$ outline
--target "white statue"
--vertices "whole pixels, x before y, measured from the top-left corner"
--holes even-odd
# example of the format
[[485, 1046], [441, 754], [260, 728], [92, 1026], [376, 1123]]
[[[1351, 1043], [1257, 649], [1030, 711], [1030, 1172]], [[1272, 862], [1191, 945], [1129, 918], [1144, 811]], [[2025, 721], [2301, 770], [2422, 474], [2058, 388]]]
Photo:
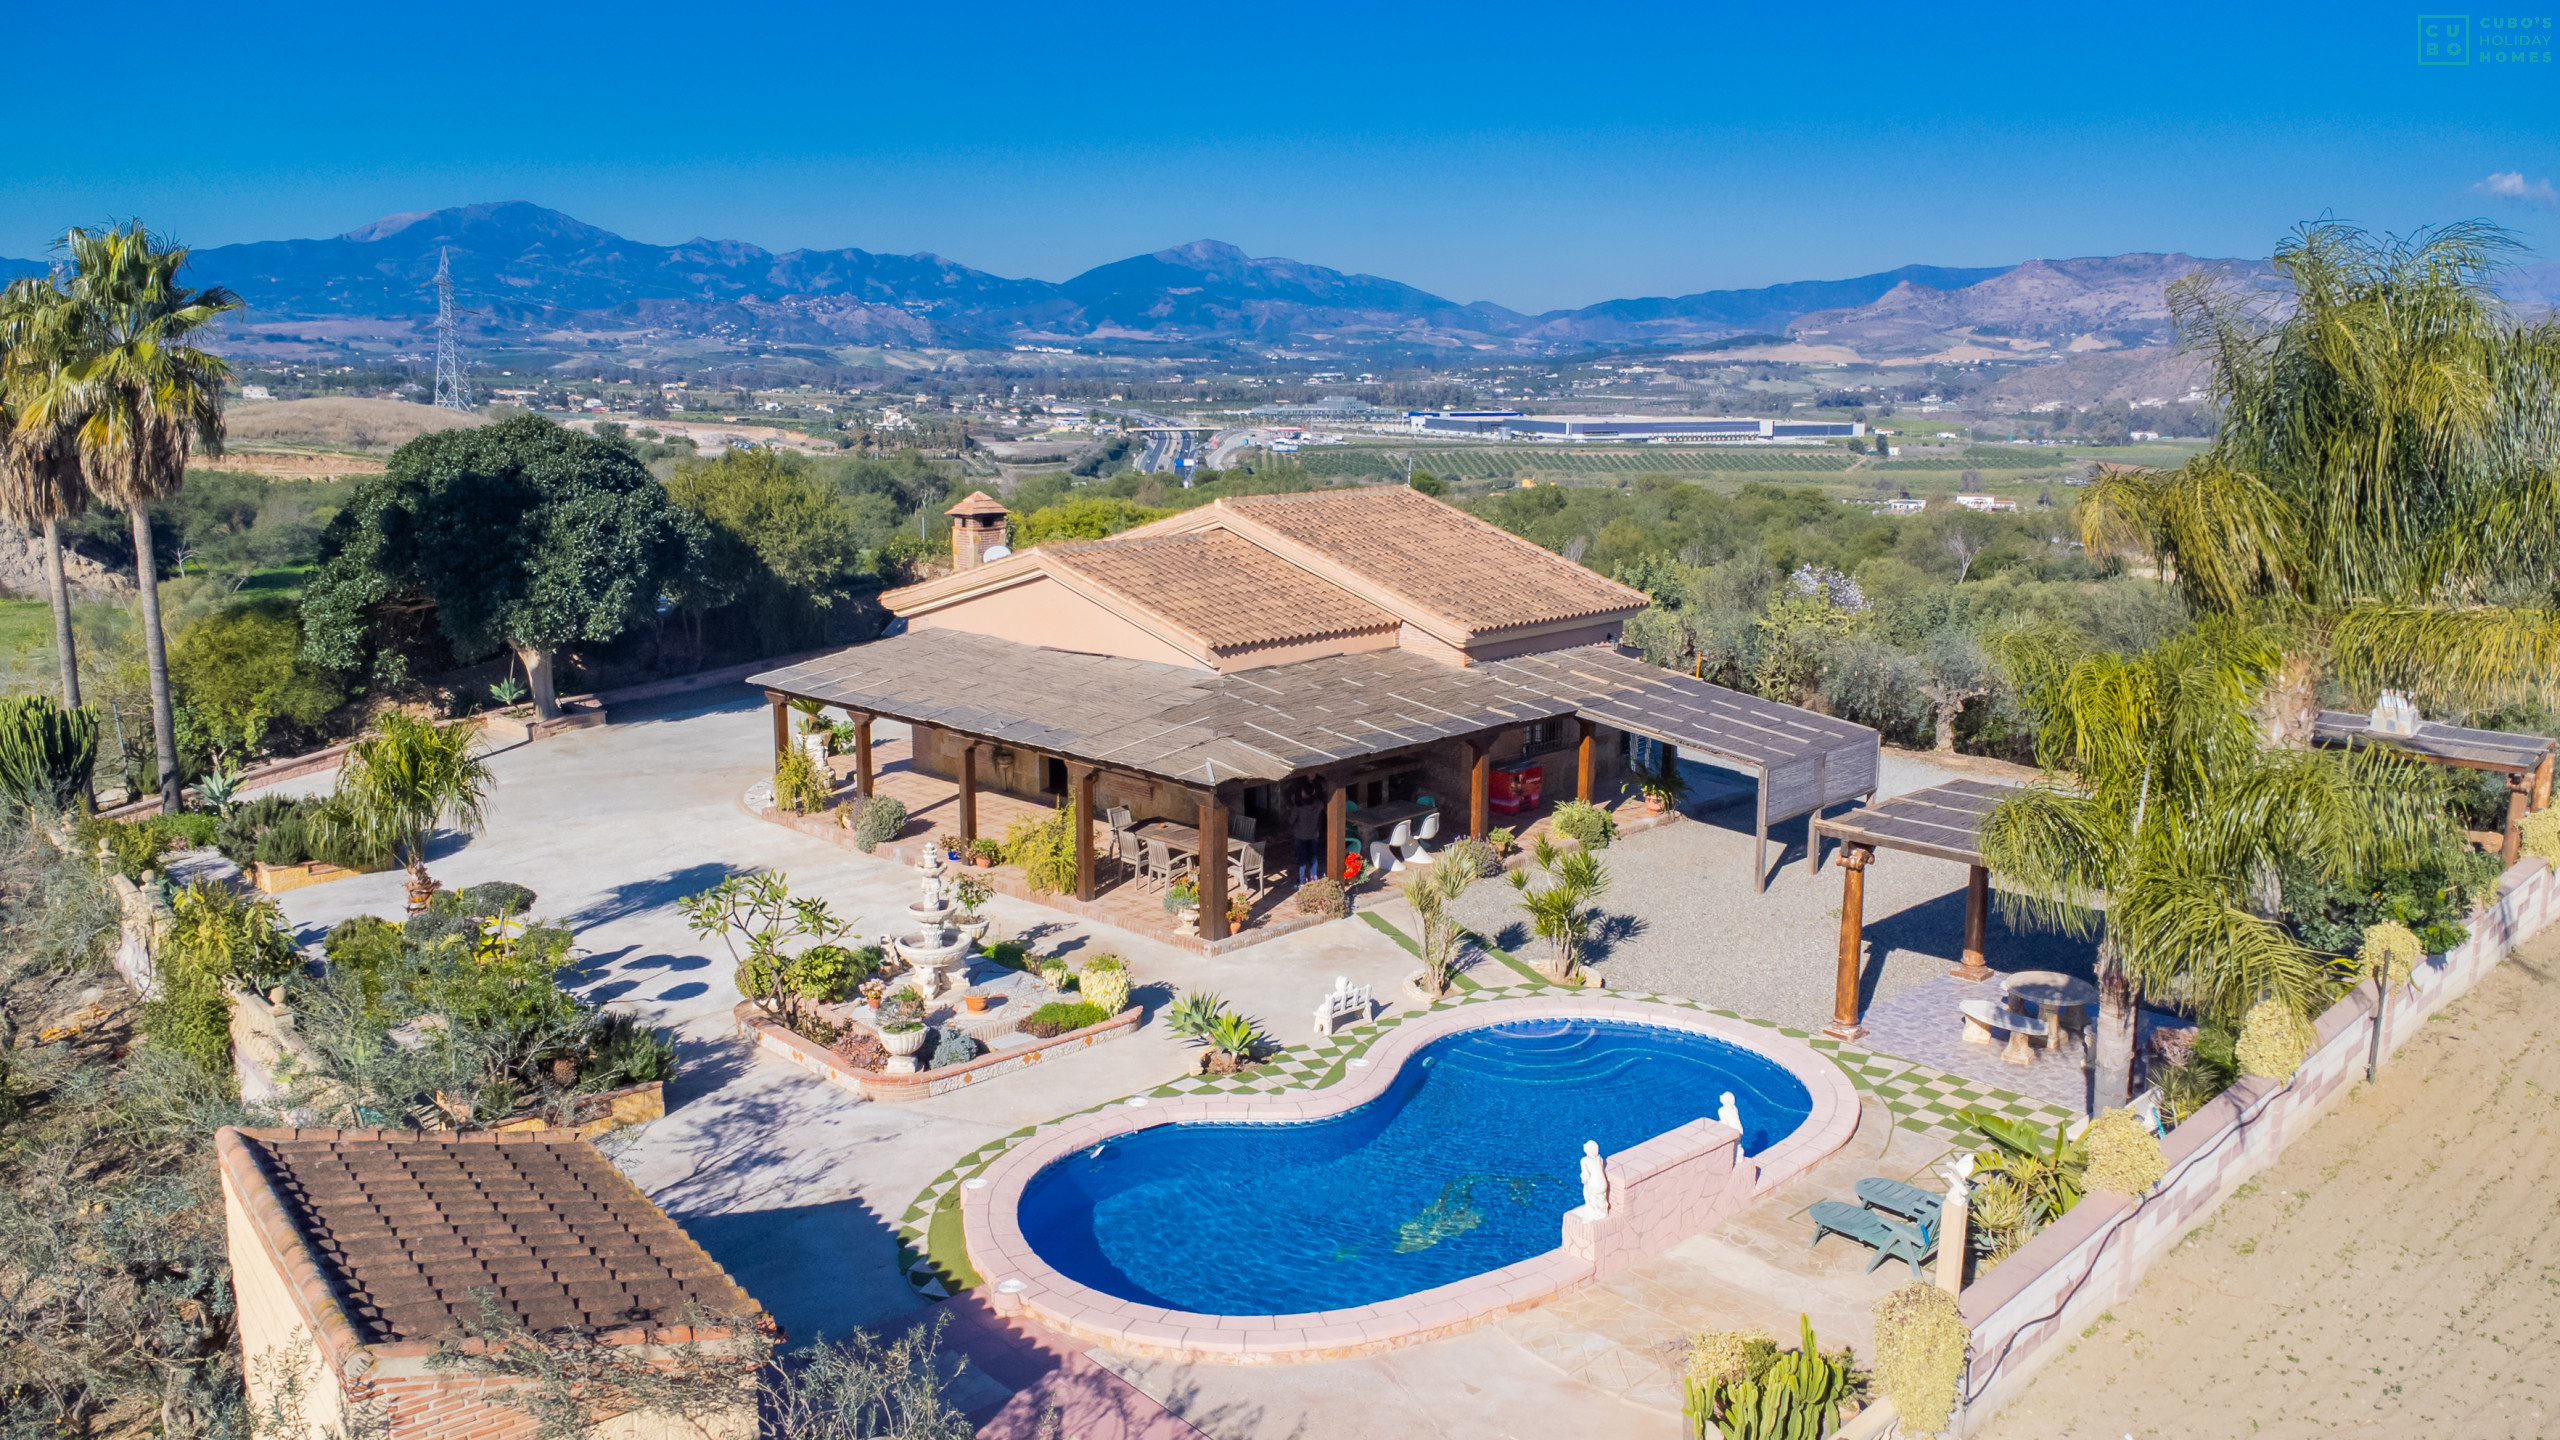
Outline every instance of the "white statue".
[[[1733, 1092], [1723, 1092], [1720, 1097], [1718, 1120], [1720, 1124], [1733, 1128], [1739, 1133], [1744, 1129]], [[1746, 1157], [1741, 1141], [1737, 1139], [1735, 1153], [1737, 1165]]]
[[922, 909], [928, 912], [938, 911], [943, 908], [944, 885], [941, 878], [944, 862], [939, 850], [928, 849], [915, 867], [920, 874], [923, 899]]
[[1605, 1164], [1596, 1140], [1586, 1140], [1580, 1166], [1580, 1176], [1584, 1200], [1583, 1211], [1591, 1220], [1605, 1218], [1608, 1212]]

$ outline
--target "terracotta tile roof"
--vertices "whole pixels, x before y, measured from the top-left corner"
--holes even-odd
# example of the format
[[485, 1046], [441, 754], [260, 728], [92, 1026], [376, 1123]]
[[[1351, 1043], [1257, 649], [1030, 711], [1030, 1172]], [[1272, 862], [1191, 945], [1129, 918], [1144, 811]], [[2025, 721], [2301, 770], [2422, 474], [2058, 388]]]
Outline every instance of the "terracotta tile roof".
[[[239, 1152], [225, 1159], [236, 1184], [249, 1188], [240, 1160], [246, 1158], [317, 1261], [362, 1344], [430, 1340], [456, 1329], [456, 1316], [478, 1315], [480, 1289], [494, 1290], [505, 1307], [538, 1331], [580, 1326], [601, 1330], [682, 1323], [692, 1305], [714, 1316], [753, 1314], [756, 1303], [674, 1223], [584, 1140], [537, 1135], [443, 1135], [396, 1131], [238, 1130]], [[289, 1237], [274, 1236], [280, 1252], [293, 1253]]]
[[1402, 485], [1370, 488], [1227, 498], [1203, 508], [1209, 513], [1228, 515], [1311, 551], [1390, 595], [1475, 633], [1636, 611], [1647, 603], [1646, 595]]
[[1010, 513], [1004, 506], [981, 491], [974, 491], [962, 501], [947, 509], [945, 514], [955, 516], [988, 514], [1005, 515]]
[[1135, 540], [1111, 540], [1045, 551], [1048, 565], [1110, 592], [1134, 609], [1154, 615], [1214, 649], [1230, 652], [1254, 646], [1299, 642], [1395, 627], [1398, 619], [1236, 534], [1214, 530], [1185, 535]]

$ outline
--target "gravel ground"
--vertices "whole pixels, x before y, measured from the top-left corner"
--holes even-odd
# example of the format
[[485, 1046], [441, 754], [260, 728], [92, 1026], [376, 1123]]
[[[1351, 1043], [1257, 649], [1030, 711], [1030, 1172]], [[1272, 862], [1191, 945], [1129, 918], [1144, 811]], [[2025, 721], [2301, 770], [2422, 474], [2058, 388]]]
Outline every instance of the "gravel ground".
[[[1602, 901], [1603, 937], [1588, 957], [1611, 987], [1685, 996], [1751, 1016], [1812, 1029], [1832, 1015], [1842, 872], [1835, 863], [1808, 877], [1803, 863], [1806, 822], [1800, 818], [1775, 828], [1770, 849], [1775, 874], [1765, 894], [1751, 892], [1752, 810], [1748, 802], [1622, 839], [1603, 856], [1613, 884]], [[1966, 867], [1906, 853], [1882, 852], [1866, 872], [1864, 1004], [1870, 1006], [1938, 975], [1958, 961], [1962, 943]], [[1986, 942], [1987, 961], [1998, 970], [2053, 969], [2088, 975], [2091, 944], [2058, 936], [2008, 931], [1994, 906]], [[1472, 887], [1457, 907], [1468, 924], [1525, 961], [1543, 958], [1544, 946], [1527, 932], [1508, 884], [1491, 880]], [[1891, 797], [1979, 772], [1948, 769], [1919, 755], [1887, 751], [1881, 766], [1882, 795]]]

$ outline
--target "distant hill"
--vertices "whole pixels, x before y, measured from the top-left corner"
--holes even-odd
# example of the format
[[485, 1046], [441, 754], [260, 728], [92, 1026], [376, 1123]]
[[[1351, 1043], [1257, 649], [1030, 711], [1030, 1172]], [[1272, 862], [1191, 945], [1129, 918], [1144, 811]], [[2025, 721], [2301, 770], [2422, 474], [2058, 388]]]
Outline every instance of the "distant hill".
[[[742, 242], [700, 238], [666, 247], [628, 239], [538, 205], [517, 201], [390, 216], [333, 238], [255, 242], [197, 250], [191, 278], [234, 288], [248, 310], [230, 329], [235, 344], [256, 345], [271, 327], [344, 339], [368, 321], [415, 342], [436, 307], [431, 280], [445, 253], [478, 343], [562, 343], [603, 349], [697, 337], [781, 346], [1060, 344], [1119, 349], [1212, 342], [1421, 353], [1465, 348], [1534, 355], [1700, 344], [1752, 334], [1787, 334], [1825, 353], [1872, 359], [2014, 359], [2159, 344], [2169, 338], [2163, 286], [2191, 269], [2248, 264], [2176, 254], [2138, 254], [1971, 268], [1912, 265], [1864, 276], [1666, 297], [1629, 298], [1530, 316], [1487, 302], [1462, 303], [1389, 279], [1247, 252], [1207, 239], [1099, 266], [1062, 283], [997, 276], [927, 252], [901, 256], [851, 249], [773, 252]], [[2560, 301], [2560, 266], [2543, 264], [2514, 272], [2515, 298], [2535, 307]], [[43, 262], [0, 260], [0, 278], [45, 272]]]

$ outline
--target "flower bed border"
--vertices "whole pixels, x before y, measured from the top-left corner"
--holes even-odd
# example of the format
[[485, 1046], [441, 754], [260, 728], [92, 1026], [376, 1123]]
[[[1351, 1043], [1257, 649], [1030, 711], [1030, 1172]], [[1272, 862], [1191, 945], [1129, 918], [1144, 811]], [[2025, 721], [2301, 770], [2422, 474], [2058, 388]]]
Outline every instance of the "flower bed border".
[[[2148, 1270], [2247, 1180], [2267, 1167], [2361, 1079], [2373, 1038], [2374, 990], [2361, 982], [2316, 1020], [2316, 1043], [2292, 1076], [2280, 1080], [2245, 1076], [2171, 1132], [2162, 1145], [2169, 1171], [2147, 1196], [2092, 1194], [1962, 1293], [1963, 1313], [1973, 1336], [1972, 1353], [1951, 1433], [1965, 1434], [1991, 1417], [2108, 1308], [2131, 1297]], [[2394, 994], [2386, 1017], [2382, 1061], [2386, 1065], [2436, 1012], [2471, 989], [2517, 945], [2560, 917], [2560, 877], [2539, 857], [2526, 857], [2499, 877], [2497, 899], [2469, 916], [2470, 937], [2450, 951], [2430, 956]]]
[[[1118, 1102], [1075, 1117], [1000, 1154], [960, 1200], [970, 1268], [998, 1283], [987, 1295], [1001, 1313], [1027, 1315], [1043, 1326], [1120, 1353], [1189, 1362], [1254, 1364], [1333, 1360], [1373, 1354], [1450, 1335], [1556, 1297], [1675, 1244], [1802, 1172], [1849, 1141], [1860, 1121], [1859, 1093], [1840, 1069], [1808, 1044], [1763, 1027], [1657, 1002], [1603, 995], [1506, 999], [1436, 1011], [1395, 1028], [1365, 1052], [1371, 1064], [1339, 1085], [1303, 1094], [1198, 1096], [1156, 1101], [1142, 1109]], [[1421, 1046], [1453, 1034], [1516, 1021], [1562, 1018], [1633, 1021], [1687, 1031], [1734, 1044], [1787, 1069], [1809, 1089], [1811, 1113], [1788, 1137], [1737, 1167], [1726, 1155], [1739, 1138], [1723, 1125], [1694, 1121], [1608, 1157], [1611, 1214], [1595, 1223], [1573, 1210], [1561, 1222], [1559, 1248], [1449, 1284], [1364, 1306], [1286, 1315], [1206, 1315], [1130, 1302], [1073, 1281], [1042, 1260], [1021, 1232], [1017, 1214], [1024, 1190], [1046, 1164], [1111, 1137], [1168, 1123], [1284, 1123], [1328, 1118], [1379, 1097]]]
[[1134, 1004], [1104, 1021], [1047, 1038], [1028, 1037], [1020, 1044], [989, 1052], [962, 1064], [897, 1076], [853, 1069], [824, 1047], [766, 1017], [753, 1001], [742, 1001], [732, 1009], [740, 1033], [754, 1040], [758, 1046], [863, 1099], [895, 1103], [921, 1100], [1047, 1061], [1053, 1051], [1084, 1049], [1126, 1036], [1144, 1019], [1144, 1007]]

